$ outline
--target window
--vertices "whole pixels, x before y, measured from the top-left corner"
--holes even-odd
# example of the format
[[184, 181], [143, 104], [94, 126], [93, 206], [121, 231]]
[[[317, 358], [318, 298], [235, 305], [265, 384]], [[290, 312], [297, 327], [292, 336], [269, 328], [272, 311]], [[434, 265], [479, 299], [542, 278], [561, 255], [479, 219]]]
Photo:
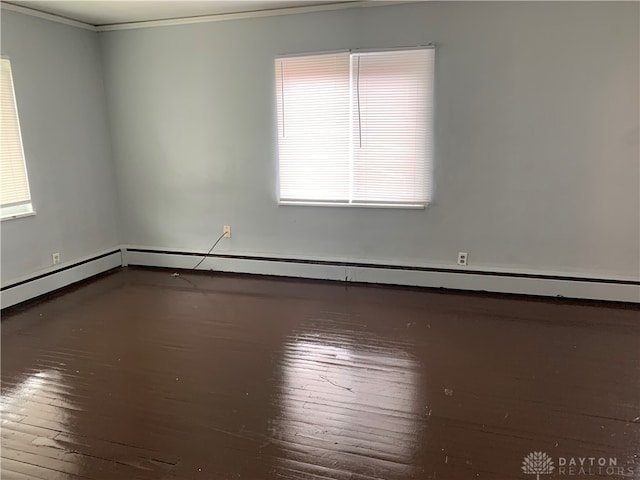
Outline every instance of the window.
[[0, 75], [0, 215], [1, 219], [13, 218], [33, 213], [19, 122], [16, 105], [10, 61], [2, 57]]
[[431, 191], [433, 79], [434, 51], [431, 47], [410, 50], [354, 53], [350, 52], [276, 58], [275, 65], [279, 163], [279, 198], [281, 203], [335, 205], [421, 207], [429, 202]]

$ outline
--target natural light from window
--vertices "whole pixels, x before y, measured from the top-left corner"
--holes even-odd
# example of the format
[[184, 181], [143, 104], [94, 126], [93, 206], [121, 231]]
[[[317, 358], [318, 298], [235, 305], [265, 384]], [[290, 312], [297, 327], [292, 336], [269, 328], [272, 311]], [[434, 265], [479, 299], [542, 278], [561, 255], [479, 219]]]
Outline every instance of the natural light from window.
[[434, 50], [430, 48], [418, 48], [409, 50], [353, 53], [349, 52], [277, 58], [275, 62], [279, 165], [279, 199], [280, 203], [334, 205], [422, 207], [429, 203], [431, 191]]
[[3, 220], [33, 214], [33, 210], [28, 180], [16, 102], [10, 61], [6, 58], [2, 58], [0, 76], [0, 210], [0, 216]]

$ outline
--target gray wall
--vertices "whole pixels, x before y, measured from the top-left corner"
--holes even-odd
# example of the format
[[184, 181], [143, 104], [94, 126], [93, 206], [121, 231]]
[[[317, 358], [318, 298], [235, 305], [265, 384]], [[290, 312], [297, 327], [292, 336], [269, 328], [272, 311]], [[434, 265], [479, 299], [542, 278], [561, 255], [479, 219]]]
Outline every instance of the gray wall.
[[3, 222], [1, 255], [3, 284], [51, 266], [51, 253], [60, 251], [63, 264], [120, 244], [114, 170], [111, 158], [99, 45], [96, 33], [8, 11], [2, 9], [1, 22], [1, 54], [8, 56], [12, 63], [17, 103], [33, 203], [38, 215]]
[[[220, 244], [220, 251], [453, 266], [458, 250], [470, 252], [470, 266], [631, 278], [640, 276], [639, 95], [639, 5], [635, 3], [427, 3], [100, 33], [113, 157], [117, 179], [114, 187], [96, 34], [9, 12], [2, 12], [2, 52], [12, 57], [33, 197], [38, 216], [2, 223], [2, 257], [4, 281], [50, 265], [50, 252], [61, 251], [64, 261], [124, 242], [133, 245], [206, 251], [226, 223], [233, 226], [233, 238]], [[272, 60], [277, 54], [359, 47], [388, 47], [420, 44], [437, 41], [436, 80], [436, 190], [433, 204], [424, 211], [277, 206], [275, 198], [276, 161]], [[119, 201], [123, 232], [119, 237], [115, 201]]]
[[[276, 254], [315, 258], [339, 258], [454, 265], [458, 251], [469, 251], [471, 266], [637, 278], [639, 274], [639, 5], [635, 3], [488, 3], [432, 2], [416, 4], [100, 33], [124, 235], [128, 244], [206, 251], [226, 223], [233, 227], [233, 238], [220, 245], [220, 251]], [[272, 59], [278, 54], [361, 47], [389, 47], [421, 44], [437, 41], [435, 202], [425, 211], [277, 206], [275, 196], [276, 174]]]

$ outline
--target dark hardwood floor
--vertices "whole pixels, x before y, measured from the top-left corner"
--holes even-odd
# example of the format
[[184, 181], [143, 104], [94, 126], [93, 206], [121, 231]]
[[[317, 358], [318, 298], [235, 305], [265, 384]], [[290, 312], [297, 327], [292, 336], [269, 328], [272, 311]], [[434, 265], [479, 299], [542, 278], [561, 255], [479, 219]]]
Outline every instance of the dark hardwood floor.
[[223, 275], [126, 268], [54, 296], [4, 313], [2, 326], [2, 479], [385, 479], [536, 479], [536, 473], [522, 471], [524, 457], [535, 451], [549, 454], [555, 470], [551, 474], [538, 470], [540, 479], [640, 479], [640, 310], [634, 306], [365, 286], [271, 278]]

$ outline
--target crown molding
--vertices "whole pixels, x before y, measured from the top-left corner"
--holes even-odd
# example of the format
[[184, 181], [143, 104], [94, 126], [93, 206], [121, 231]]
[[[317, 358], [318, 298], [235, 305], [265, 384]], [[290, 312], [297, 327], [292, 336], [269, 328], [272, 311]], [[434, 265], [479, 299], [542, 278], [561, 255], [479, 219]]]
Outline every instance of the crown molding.
[[377, 7], [413, 3], [419, 3], [426, 0], [362, 0], [345, 3], [334, 3], [319, 5], [305, 6], [246, 12], [217, 14], [198, 16], [146, 21], [130, 22], [100, 25], [94, 25], [38, 10], [17, 5], [2, 0], [0, 4], [3, 9], [9, 10], [63, 24], [95, 32], [101, 32], [147, 28], [192, 24], [275, 16], [300, 14], [318, 12], [368, 7]]
[[173, 18], [162, 20], [152, 20], [137, 22], [114, 23], [107, 25], [94, 25], [58, 15], [13, 4], [2, 0], [0, 4], [4, 9], [63, 24], [95, 32], [109, 32], [119, 30], [132, 30], [140, 28], [167, 27], [175, 25], [186, 25], [198, 23], [220, 22], [230, 20], [240, 20], [248, 18], [271, 17], [283, 15], [298, 15], [303, 13], [324, 12], [335, 10], [345, 10], [353, 8], [374, 7], [382, 7], [390, 5], [399, 5], [409, 3], [419, 3], [426, 0], [362, 0], [346, 3], [330, 3], [322, 5], [312, 5], [305, 7], [278, 8], [270, 10], [258, 10], [250, 12], [226, 13], [188, 17]]
[[97, 31], [96, 27], [93, 25], [75, 20], [60, 16], [21, 6], [16, 5], [3, 1], [0, 4], [2, 10], [12, 11], [35, 17], [83, 29], [91, 31]]
[[213, 22], [277, 16], [329, 11], [368, 7], [373, 7], [412, 3], [420, 0], [393, 0], [389, 1], [373, 0], [362, 0], [345, 3], [335, 3], [320, 5], [305, 6], [245, 12], [218, 14], [160, 20], [134, 22], [105, 25], [97, 25], [95, 29], [99, 32], [171, 26]]

